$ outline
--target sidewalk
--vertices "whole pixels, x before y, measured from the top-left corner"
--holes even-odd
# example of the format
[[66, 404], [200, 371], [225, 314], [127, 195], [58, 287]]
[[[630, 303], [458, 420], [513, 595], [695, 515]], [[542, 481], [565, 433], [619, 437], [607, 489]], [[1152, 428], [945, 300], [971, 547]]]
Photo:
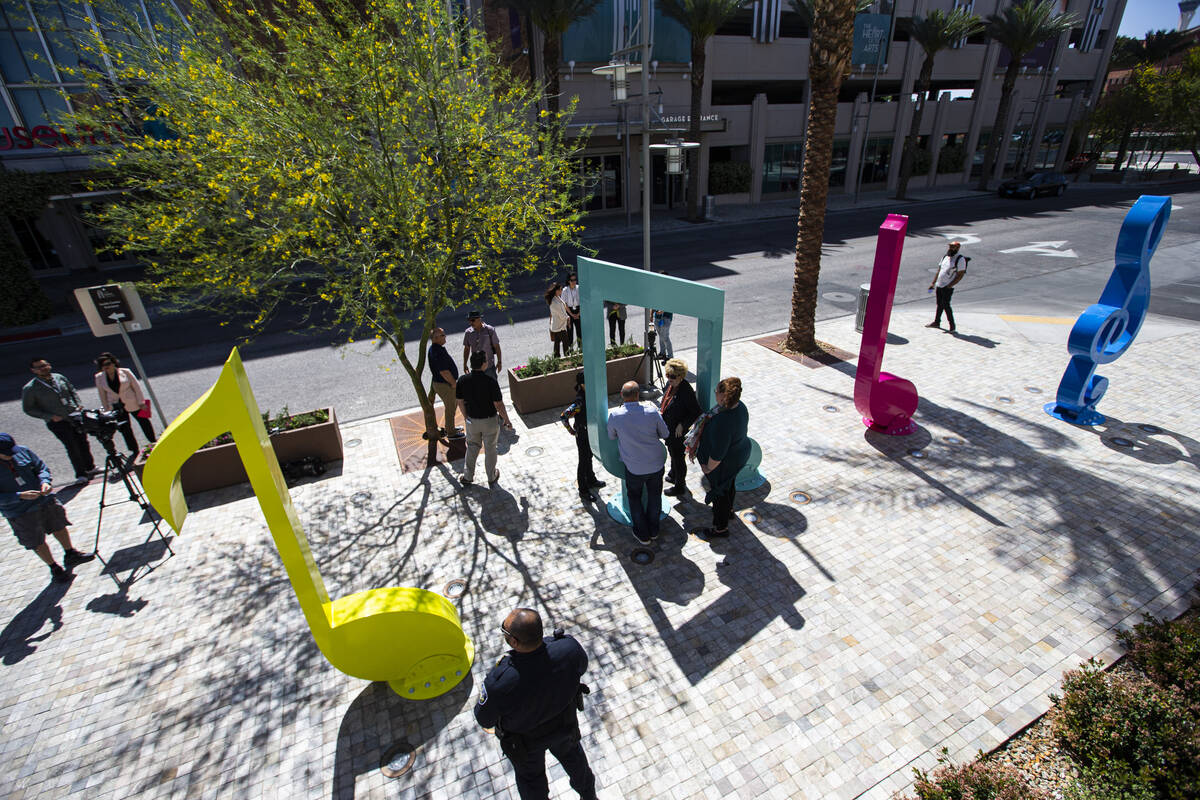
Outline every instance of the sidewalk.
[[[341, 472], [293, 488], [293, 497], [332, 596], [390, 584], [441, 590], [454, 578], [466, 581], [459, 612], [478, 649], [470, 680], [440, 699], [417, 704], [332, 670], [314, 646], [253, 497], [239, 487], [199, 496], [171, 559], [140, 545], [149, 529], [126, 505], [105, 510], [101, 554], [124, 550], [121, 571], [150, 559], [161, 566], [123, 592], [89, 563], [69, 588], [47, 585], [45, 568], [9, 536], [1, 537], [0, 579], [7, 587], [0, 644], [1, 798], [516, 798], [510, 769], [493, 738], [477, 729], [470, 711], [483, 677], [503, 650], [496, 626], [511, 607], [529, 604], [579, 638], [591, 656], [584, 740], [604, 798], [783, 798], [884, 800], [910, 784], [912, 766], [931, 767], [942, 746], [958, 761], [993, 748], [1046, 710], [1062, 673], [1090, 656], [1115, 657], [1114, 628], [1139, 621], [1143, 613], [1178, 614], [1197, 575], [1200, 443], [1185, 434], [1200, 427], [1200, 410], [1177, 367], [1195, 364], [1200, 325], [1150, 319], [1150, 337], [1103, 371], [1112, 382], [1100, 408], [1111, 420], [1096, 430], [1070, 427], [1042, 413], [1067, 362], [1062, 324], [1052, 334], [984, 311], [958, 311], [959, 338], [925, 328], [926, 308], [897, 307], [884, 368], [915, 382], [922, 398], [916, 435], [895, 438], [866, 433], [853, 407], [850, 364], [810, 369], [749, 342], [725, 343], [725, 372], [740, 375], [768, 486], [737, 498], [742, 515], [727, 543], [709, 545], [684, 533], [709, 515], [695, 501], [676, 504], [648, 566], [631, 561], [635, 539], [601, 513], [580, 513], [573, 484], [575, 449], [551, 411], [516, 419], [517, 432], [504, 437], [500, 488], [458, 490], [458, 467], [401, 475], [385, 419], [344, 425], [347, 450]], [[68, 504], [76, 543], [90, 547], [100, 487], [91, 484]], [[378, 771], [382, 753], [401, 741], [416, 749], [412, 771], [390, 780]], [[853, 353], [859, 341], [848, 318], [818, 323], [818, 337]], [[573, 797], [561, 768], [551, 760], [552, 797]]]

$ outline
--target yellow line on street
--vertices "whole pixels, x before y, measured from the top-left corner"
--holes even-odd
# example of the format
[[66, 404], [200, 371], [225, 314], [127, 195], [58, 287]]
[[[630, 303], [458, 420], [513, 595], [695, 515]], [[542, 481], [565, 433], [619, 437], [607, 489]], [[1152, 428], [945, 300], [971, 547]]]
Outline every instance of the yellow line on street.
[[1077, 318], [1052, 317], [1002, 314], [998, 316], [1005, 321], [1014, 322], [1027, 322], [1047, 324], [1069, 325], [1075, 322]]

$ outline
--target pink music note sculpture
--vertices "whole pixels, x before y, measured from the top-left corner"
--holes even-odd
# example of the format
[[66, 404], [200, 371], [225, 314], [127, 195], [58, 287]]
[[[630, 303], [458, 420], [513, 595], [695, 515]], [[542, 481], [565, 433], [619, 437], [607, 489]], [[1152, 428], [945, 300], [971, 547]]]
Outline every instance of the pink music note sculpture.
[[869, 429], [892, 435], [906, 435], [917, 429], [911, 418], [918, 405], [919, 397], [914, 384], [905, 379], [881, 370], [887, 334], [901, 260], [908, 219], [905, 215], [889, 214], [879, 229], [876, 253], [864, 323], [855, 382], [854, 397], [855, 405]]

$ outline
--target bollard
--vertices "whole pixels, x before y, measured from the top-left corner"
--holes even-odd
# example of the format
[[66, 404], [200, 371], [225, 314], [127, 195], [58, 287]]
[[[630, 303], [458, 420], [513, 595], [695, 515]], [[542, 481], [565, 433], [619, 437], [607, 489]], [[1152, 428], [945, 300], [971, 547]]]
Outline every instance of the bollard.
[[861, 284], [859, 289], [857, 308], [855, 319], [855, 330], [860, 333], [863, 331], [865, 317], [870, 288], [870, 284]]

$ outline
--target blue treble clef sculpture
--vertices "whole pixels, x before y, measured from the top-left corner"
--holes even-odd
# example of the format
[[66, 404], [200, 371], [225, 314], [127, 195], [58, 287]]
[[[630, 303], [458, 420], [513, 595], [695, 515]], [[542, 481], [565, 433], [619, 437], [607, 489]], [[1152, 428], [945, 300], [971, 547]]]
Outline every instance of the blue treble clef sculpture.
[[1077, 319], [1068, 337], [1068, 348], [1071, 358], [1058, 388], [1055, 401], [1044, 406], [1045, 413], [1069, 423], [1089, 426], [1102, 424], [1106, 418], [1094, 409], [1108, 388], [1108, 379], [1096, 374], [1097, 366], [1115, 361], [1130, 347], [1145, 319], [1150, 299], [1150, 261], [1164, 232], [1171, 211], [1171, 197], [1141, 196], [1126, 215], [1117, 238], [1114, 269], [1097, 303], [1090, 306]]

